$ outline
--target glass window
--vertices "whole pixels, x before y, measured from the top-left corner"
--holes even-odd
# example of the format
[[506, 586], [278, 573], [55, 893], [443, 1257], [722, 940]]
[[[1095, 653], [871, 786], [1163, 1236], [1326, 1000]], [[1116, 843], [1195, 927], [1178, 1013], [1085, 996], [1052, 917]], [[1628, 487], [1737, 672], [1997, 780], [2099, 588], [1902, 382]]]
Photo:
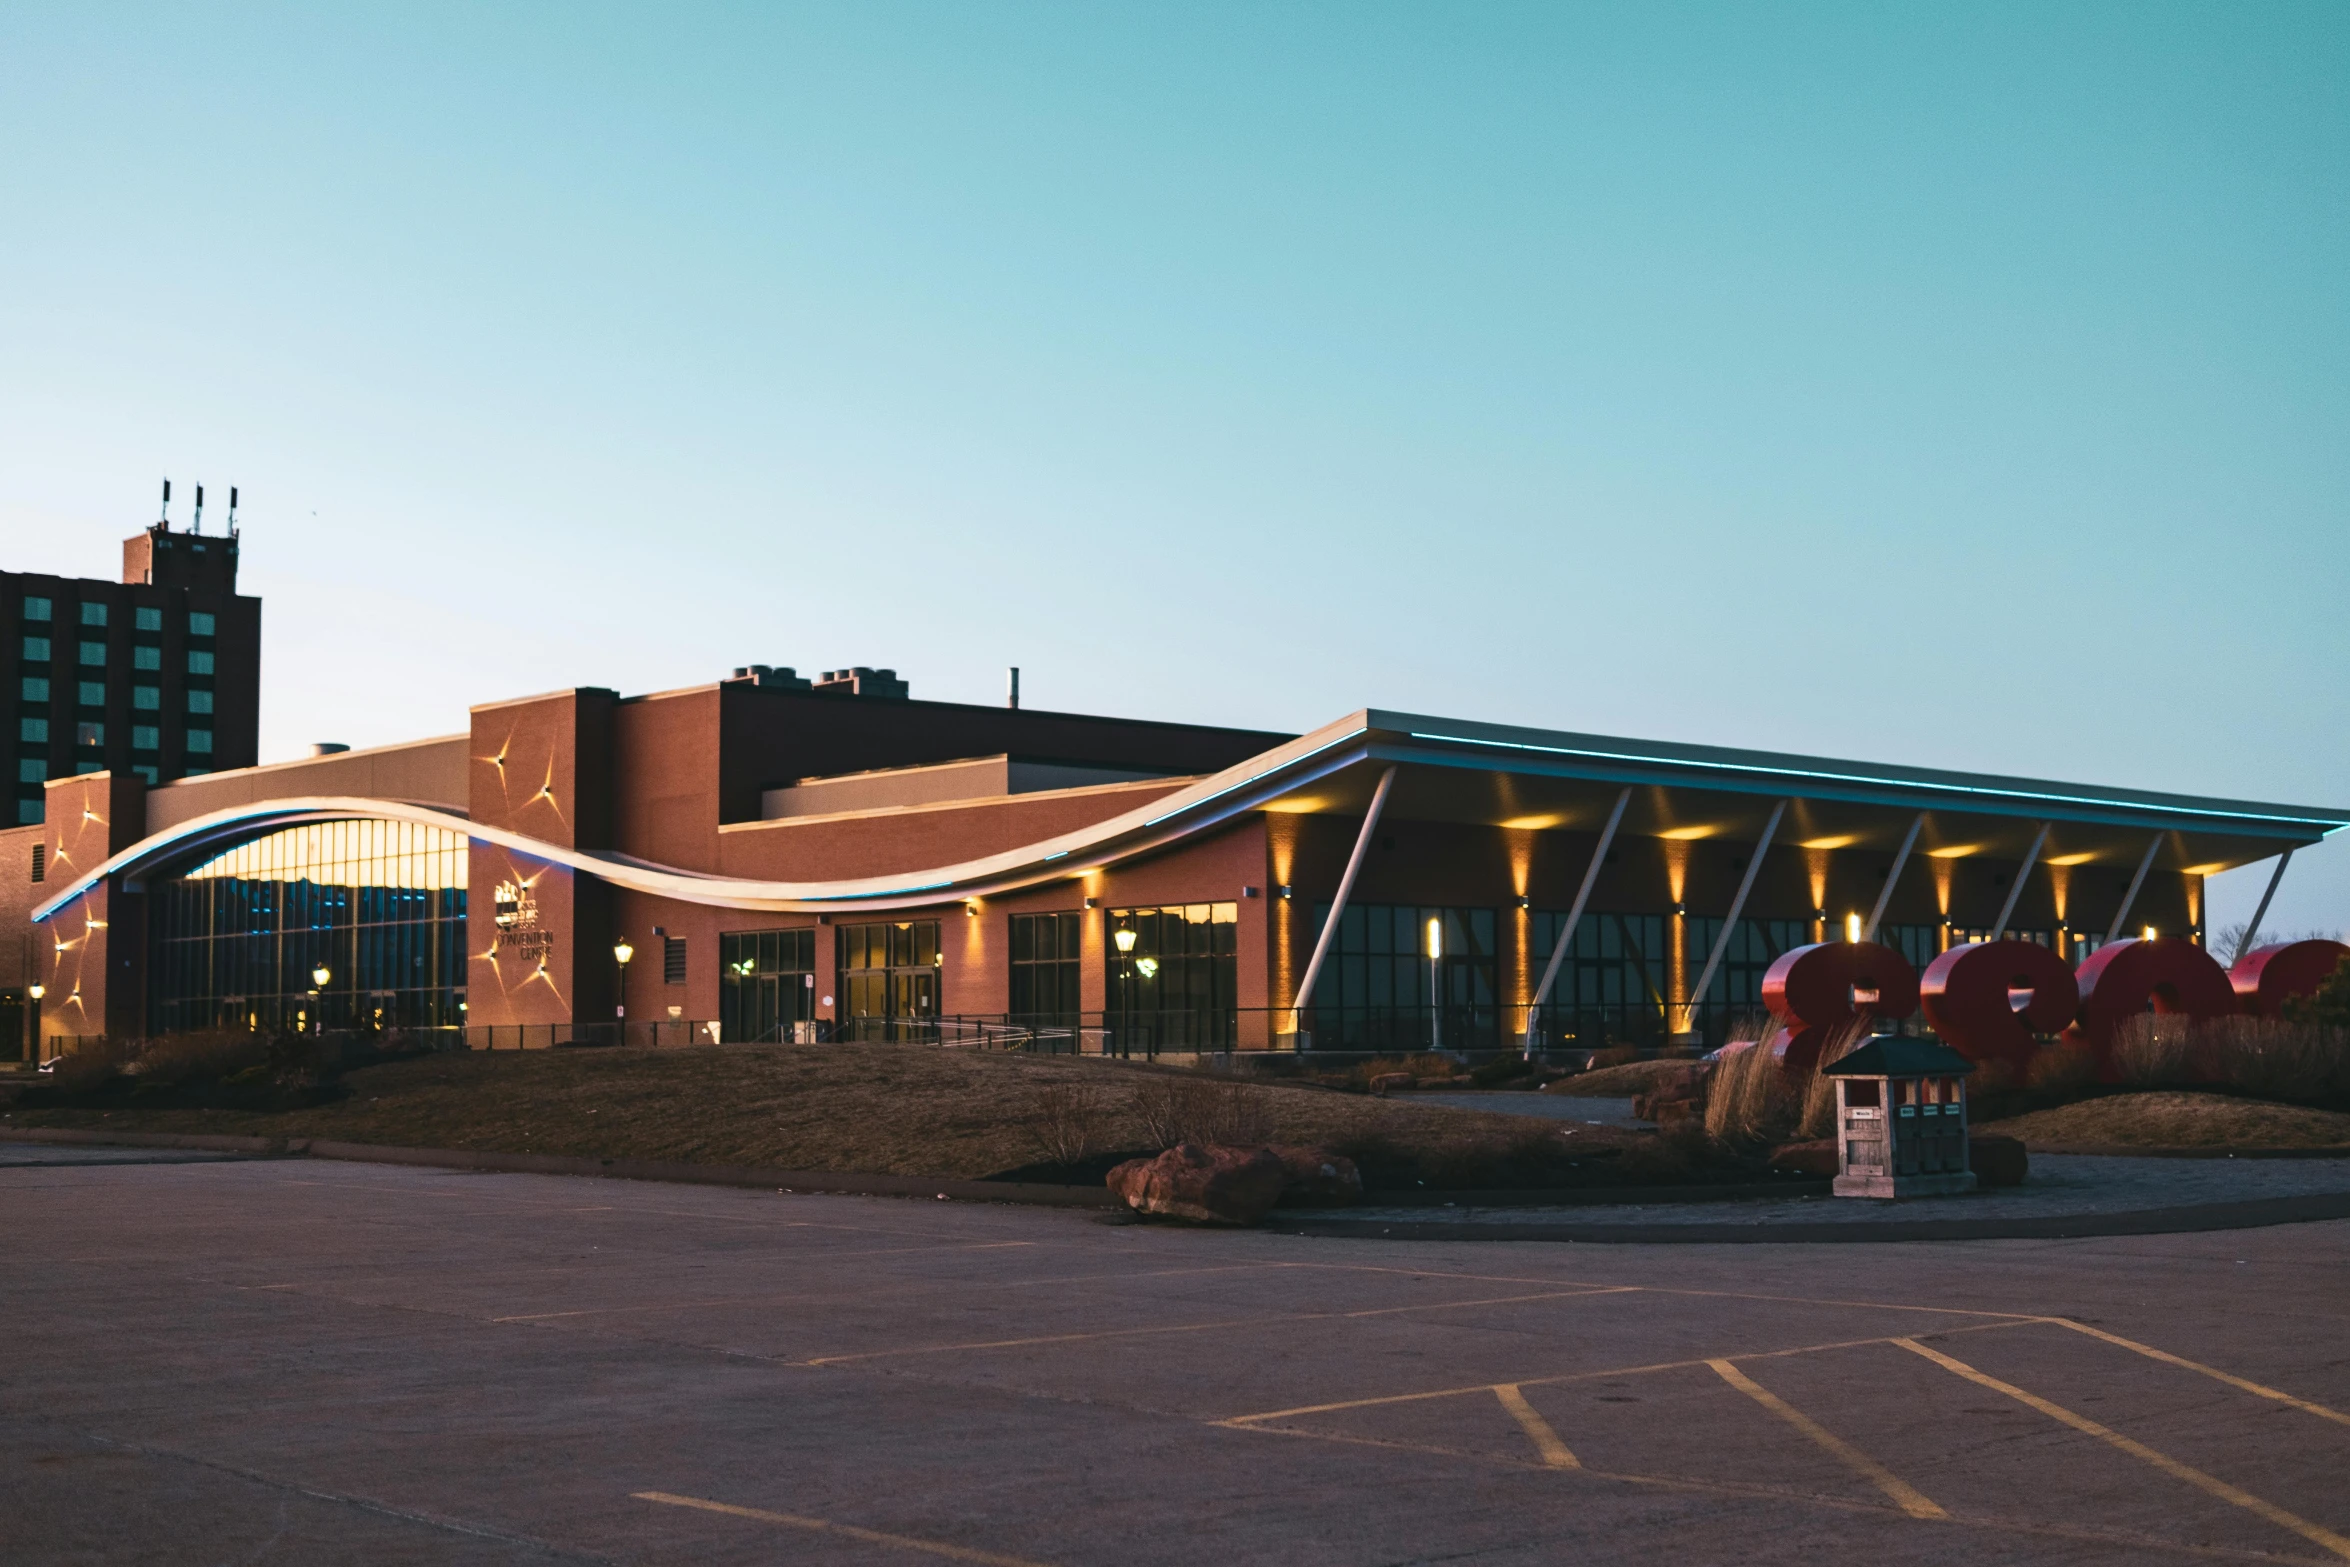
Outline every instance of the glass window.
[[192, 754], [209, 755], [213, 749], [213, 734], [211, 730], [191, 729], [186, 734], [185, 749]]
[[1010, 1003], [1014, 1021], [1032, 1028], [1074, 1029], [1078, 1024], [1080, 1005], [1081, 913], [1074, 911], [1012, 916], [1010, 920], [1011, 968]]
[[162, 612], [160, 608], [143, 606], [134, 609], [134, 628], [139, 631], [159, 632], [162, 628]]
[[98, 760], [77, 761], [74, 765], [74, 771], [77, 776], [101, 771], [105, 769], [105, 762]]
[[23, 601], [23, 617], [26, 621], [41, 622], [51, 621], [52, 616], [52, 602], [49, 598], [40, 596], [27, 596]]
[[[1670, 957], [1669, 917], [1659, 914], [1627, 914], [1587, 911], [1579, 922], [1552, 987], [1541, 1026], [1546, 1040], [1589, 1048], [1661, 1043], [1670, 1030], [1666, 1015]], [[1530, 962], [1538, 969], [1547, 965], [1565, 918], [1564, 911], [1537, 911], [1532, 921]]]
[[813, 1042], [815, 1009], [814, 963], [815, 931], [811, 928], [725, 933], [721, 935], [720, 1037], [727, 1042]]
[[187, 656], [189, 673], [199, 675], [210, 675], [214, 673], [214, 654], [208, 651], [198, 650], [190, 650]]
[[[1316, 1047], [1383, 1050], [1491, 1048], [1498, 1036], [1496, 917], [1492, 909], [1350, 903], [1316, 987], [1310, 1024]], [[1328, 917], [1328, 905], [1316, 905], [1312, 940]], [[1436, 933], [1431, 954], [1430, 925]]]
[[160, 737], [159, 727], [148, 725], [133, 725], [131, 731], [131, 745], [134, 750], [143, 751], [151, 751], [159, 749]]
[[852, 1039], [928, 1039], [935, 1027], [941, 957], [938, 921], [904, 921], [838, 927], [838, 983], [841, 994], [837, 1037]]
[[106, 701], [106, 689], [103, 681], [80, 681], [78, 685], [78, 701], [81, 706], [102, 708]]
[[191, 636], [208, 637], [215, 635], [215, 618], [212, 614], [200, 612], [191, 612], [188, 618], [188, 631]]
[[150, 711], [160, 711], [160, 691], [158, 687], [141, 685], [132, 687], [132, 704], [135, 709]]
[[102, 628], [108, 625], [108, 606], [103, 603], [83, 602], [79, 608], [79, 616], [80, 624], [86, 627], [97, 627]]
[[22, 656], [26, 661], [37, 662], [47, 662], [51, 657], [51, 646], [49, 638], [38, 636], [25, 636], [23, 640]]
[[23, 717], [20, 721], [20, 739], [29, 742], [46, 743], [49, 738], [49, 723], [45, 718]]
[[76, 724], [76, 744], [80, 746], [103, 746], [105, 735], [105, 727], [102, 722], [92, 721], [83, 721]]
[[18, 817], [19, 825], [40, 824], [45, 818], [45, 801], [35, 800], [19, 800], [18, 805]]
[[[288, 827], [224, 850], [173, 876], [150, 879], [148, 905], [148, 1027], [156, 1033], [210, 1028], [454, 1028], [462, 1025], [467, 968], [466, 909], [468, 860], [464, 835], [407, 823], [344, 821]], [[324, 994], [313, 999], [311, 971], [322, 964], [332, 975]]]
[[84, 640], [79, 643], [79, 663], [87, 667], [102, 667], [106, 664], [107, 645], [101, 641]]
[[37, 783], [45, 781], [48, 775], [47, 763], [43, 758], [20, 758], [19, 773], [20, 782]]
[[1236, 903], [1109, 910], [1104, 954], [1107, 971], [1106, 1022], [1120, 1048], [1230, 1048], [1236, 1031]]
[[159, 769], [150, 765], [138, 765], [131, 770], [141, 778], [144, 783], [151, 787], [156, 785], [159, 781]]
[[21, 682], [21, 699], [30, 702], [47, 702], [50, 698], [49, 680], [43, 677], [24, 676]]
[[159, 671], [162, 666], [162, 651], [160, 647], [141, 645], [133, 647], [133, 667], [138, 670]]
[[188, 711], [192, 714], [211, 714], [214, 710], [214, 693], [209, 690], [190, 689], [187, 694]]

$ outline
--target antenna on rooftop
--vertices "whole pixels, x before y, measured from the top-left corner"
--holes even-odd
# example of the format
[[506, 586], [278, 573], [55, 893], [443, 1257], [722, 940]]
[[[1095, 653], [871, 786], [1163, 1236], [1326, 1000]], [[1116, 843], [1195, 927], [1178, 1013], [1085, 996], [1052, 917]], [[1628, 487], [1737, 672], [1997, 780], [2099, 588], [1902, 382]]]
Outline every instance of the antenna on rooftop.
[[168, 510], [171, 497], [171, 481], [166, 477], [162, 482], [162, 510], [159, 519], [159, 526], [168, 527]]
[[203, 485], [197, 484], [195, 492], [194, 514], [191, 532], [200, 534], [203, 503]]
[[231, 538], [235, 537], [237, 532], [236, 513], [238, 505], [238, 488], [232, 485], [228, 516], [228, 532]]

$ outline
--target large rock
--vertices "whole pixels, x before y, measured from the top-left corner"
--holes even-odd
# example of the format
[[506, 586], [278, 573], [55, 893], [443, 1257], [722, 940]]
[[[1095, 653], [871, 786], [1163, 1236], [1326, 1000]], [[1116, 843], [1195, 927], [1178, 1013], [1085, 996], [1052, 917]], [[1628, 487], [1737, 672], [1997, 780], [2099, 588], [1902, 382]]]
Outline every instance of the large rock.
[[2015, 1187], [2024, 1183], [2028, 1174], [2028, 1154], [2026, 1146], [2021, 1140], [2004, 1135], [1975, 1133], [1969, 1136], [1969, 1161], [1981, 1187]]
[[1106, 1184], [1137, 1212], [1207, 1224], [1250, 1225], [1261, 1219], [1280, 1198], [1291, 1177], [1281, 1158], [1268, 1148], [1239, 1148], [1185, 1143], [1148, 1160], [1131, 1160], [1109, 1171]]
[[1769, 1162], [1771, 1169], [1806, 1175], [1833, 1177], [1839, 1174], [1839, 1146], [1835, 1139], [1784, 1144], [1771, 1153]]
[[1376, 1095], [1383, 1096], [1391, 1092], [1413, 1090], [1418, 1082], [1416, 1076], [1409, 1072], [1394, 1072], [1375, 1075], [1369, 1079], [1370, 1090]]
[[1353, 1205], [1362, 1199], [1363, 1181], [1353, 1160], [1312, 1148], [1276, 1145], [1267, 1150], [1281, 1160], [1288, 1178], [1279, 1202], [1296, 1206], [1332, 1207]]

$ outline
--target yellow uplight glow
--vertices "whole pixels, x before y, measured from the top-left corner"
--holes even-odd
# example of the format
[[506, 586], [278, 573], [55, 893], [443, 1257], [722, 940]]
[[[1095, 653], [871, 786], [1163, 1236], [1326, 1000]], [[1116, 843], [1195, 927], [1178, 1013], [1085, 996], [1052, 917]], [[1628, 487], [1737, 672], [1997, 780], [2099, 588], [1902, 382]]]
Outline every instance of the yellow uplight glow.
[[2186, 867], [2183, 874], [2198, 876], [2206, 876], [2218, 874], [2225, 870], [2226, 866], [2218, 861], [2205, 864]]
[[2142, 939], [2149, 942], [2157, 940], [2157, 931], [2155, 927], [2149, 925], [2143, 928]]
[[1324, 811], [1331, 803], [1320, 797], [1312, 796], [1291, 796], [1268, 802], [1260, 808], [1267, 812], [1281, 814], [1309, 814]]
[[1856, 911], [1847, 914], [1845, 922], [1846, 941], [1856, 943], [1861, 940], [1862, 920]]
[[1968, 857], [1981, 851], [1983, 845], [1954, 845], [1935, 848], [1926, 851], [1929, 857], [1939, 859], [1952, 859]]
[[1661, 831], [1656, 835], [1660, 838], [1677, 841], [1692, 841], [1707, 838], [1719, 831], [1717, 827], [1708, 825], [1674, 828]]
[[1849, 847], [1859, 841], [1856, 835], [1848, 834], [1815, 838], [1801, 841], [1800, 846], [1807, 849], [1827, 851]]
[[2095, 857], [2093, 853], [2081, 852], [2066, 855], [2046, 857], [2045, 864], [2056, 867], [2069, 867], [2091, 862]]
[[1562, 824], [1567, 818], [1556, 814], [1544, 814], [1517, 817], [1503, 821], [1498, 825], [1507, 829], [1536, 831], [1554, 828]]
[[1432, 961], [1442, 957], [1442, 927], [1440, 918], [1432, 917], [1426, 922], [1427, 954]]

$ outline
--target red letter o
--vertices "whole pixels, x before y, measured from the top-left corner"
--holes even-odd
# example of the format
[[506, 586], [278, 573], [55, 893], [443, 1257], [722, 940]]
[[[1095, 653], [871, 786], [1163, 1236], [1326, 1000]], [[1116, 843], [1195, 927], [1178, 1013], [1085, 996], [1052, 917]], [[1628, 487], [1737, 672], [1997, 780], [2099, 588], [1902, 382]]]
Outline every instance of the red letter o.
[[[2005, 940], [1954, 947], [1935, 958], [1920, 983], [1924, 1016], [1942, 1040], [1975, 1062], [2005, 1061], [2021, 1069], [2036, 1050], [2035, 1034], [2056, 1034], [2072, 1021], [2081, 997], [2073, 970], [2053, 951], [2030, 941]], [[2013, 992], [2031, 992], [2020, 1009], [2014, 1003]]]
[[2227, 1015], [2237, 1010], [2236, 996], [2226, 971], [2202, 949], [2187, 939], [2173, 937], [2150, 940], [2130, 939], [2103, 946], [2080, 965], [2077, 976], [2082, 997], [2078, 1022], [2067, 1034], [2068, 1039], [2093, 1051], [2103, 1076], [2111, 1078], [2110, 1058], [2116, 1030], [2129, 1018], [2148, 1009], [2202, 1019]]
[[2263, 946], [2240, 958], [2228, 974], [2242, 1010], [2253, 1015], [2280, 1018], [2283, 1001], [2289, 998], [2304, 998], [2314, 993], [2350, 953], [2350, 947], [2336, 941], [2320, 939]]

